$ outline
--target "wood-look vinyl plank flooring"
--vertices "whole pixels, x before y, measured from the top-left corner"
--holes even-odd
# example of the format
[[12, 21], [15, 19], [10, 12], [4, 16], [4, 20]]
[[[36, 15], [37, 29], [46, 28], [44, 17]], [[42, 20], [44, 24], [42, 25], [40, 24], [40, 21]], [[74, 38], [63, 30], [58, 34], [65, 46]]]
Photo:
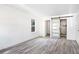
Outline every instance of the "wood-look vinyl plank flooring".
[[[58, 39], [53, 39], [46, 37], [44, 38], [41, 37], [28, 41], [21, 43], [10, 48], [5, 51], [1, 50], [0, 51], [1, 54], [79, 54], [79, 46], [75, 40], [68, 40], [64, 38]], [[4, 52], [1, 52], [2, 51]]]

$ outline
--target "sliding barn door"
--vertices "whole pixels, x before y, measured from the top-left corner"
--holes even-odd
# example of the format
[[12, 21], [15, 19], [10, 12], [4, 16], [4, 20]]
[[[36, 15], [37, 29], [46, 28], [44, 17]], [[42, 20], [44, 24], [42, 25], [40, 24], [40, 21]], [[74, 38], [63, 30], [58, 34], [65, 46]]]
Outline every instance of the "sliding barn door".
[[60, 38], [60, 19], [58, 18], [54, 19], [51, 19], [51, 38]]

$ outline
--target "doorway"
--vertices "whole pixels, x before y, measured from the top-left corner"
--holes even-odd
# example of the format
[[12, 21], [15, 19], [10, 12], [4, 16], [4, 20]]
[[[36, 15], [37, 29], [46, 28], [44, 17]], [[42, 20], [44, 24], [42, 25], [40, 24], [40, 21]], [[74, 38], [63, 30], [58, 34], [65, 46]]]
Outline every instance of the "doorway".
[[67, 40], [67, 19], [60, 19], [60, 38], [66, 38]]
[[46, 29], [46, 36], [50, 37], [50, 20], [47, 20], [46, 23], [46, 27], [45, 25]]

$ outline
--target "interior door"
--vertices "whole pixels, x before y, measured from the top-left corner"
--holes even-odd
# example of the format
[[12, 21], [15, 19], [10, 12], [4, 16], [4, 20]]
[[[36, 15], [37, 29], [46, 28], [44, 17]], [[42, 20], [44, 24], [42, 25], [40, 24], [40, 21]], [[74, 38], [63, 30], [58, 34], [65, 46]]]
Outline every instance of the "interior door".
[[67, 33], [67, 19], [60, 19], [60, 37], [65, 37], [66, 39]]

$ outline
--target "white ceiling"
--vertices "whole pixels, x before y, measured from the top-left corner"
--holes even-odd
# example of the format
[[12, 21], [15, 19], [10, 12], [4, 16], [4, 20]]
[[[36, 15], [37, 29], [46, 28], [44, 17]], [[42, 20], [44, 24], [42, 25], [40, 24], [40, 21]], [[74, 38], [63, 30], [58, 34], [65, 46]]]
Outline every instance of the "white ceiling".
[[26, 9], [27, 7], [34, 11], [35, 12], [36, 12], [45, 16], [50, 16], [61, 15], [65, 14], [74, 13], [79, 11], [79, 5], [77, 4], [27, 4], [25, 5]]

